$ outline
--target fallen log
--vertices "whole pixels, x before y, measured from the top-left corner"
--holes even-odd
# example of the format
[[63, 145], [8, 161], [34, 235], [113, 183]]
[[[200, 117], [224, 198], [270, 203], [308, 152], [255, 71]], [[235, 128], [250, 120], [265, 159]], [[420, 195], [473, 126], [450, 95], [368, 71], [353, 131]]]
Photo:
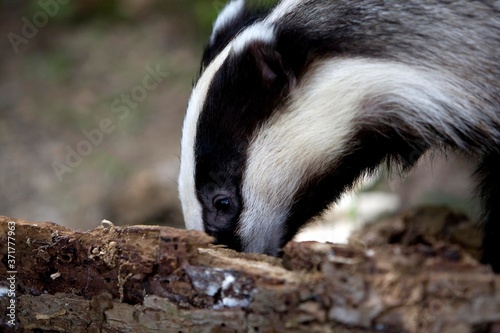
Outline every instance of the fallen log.
[[[452, 242], [432, 241], [386, 244], [373, 240], [373, 230], [364, 233], [369, 239], [358, 236], [356, 244], [348, 246], [310, 242], [299, 243], [291, 242], [285, 247], [283, 259], [253, 254], [241, 254], [212, 244], [212, 239], [204, 233], [163, 227], [141, 226], [119, 227], [107, 222], [88, 232], [70, 230], [53, 223], [34, 223], [0, 216], [0, 331], [7, 332], [321, 332], [347, 333], [352, 332], [500, 333], [500, 277], [492, 273], [489, 267], [480, 265], [471, 254]], [[393, 221], [401, 238], [406, 239], [400, 223]], [[395, 238], [384, 228], [384, 237]]]

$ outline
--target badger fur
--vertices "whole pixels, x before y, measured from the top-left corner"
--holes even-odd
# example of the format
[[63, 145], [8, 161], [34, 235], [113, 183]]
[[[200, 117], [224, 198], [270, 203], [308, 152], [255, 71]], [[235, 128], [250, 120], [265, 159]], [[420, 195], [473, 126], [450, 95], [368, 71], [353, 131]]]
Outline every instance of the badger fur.
[[283, 0], [270, 10], [254, 10], [242, 0], [232, 0], [220, 14], [203, 57], [200, 77], [193, 89], [183, 126], [179, 191], [187, 227], [206, 231], [220, 243], [241, 251], [278, 255], [282, 246], [288, 241], [313, 217], [318, 215], [354, 185], [359, 178], [386, 162], [409, 170], [427, 150], [444, 150], [468, 156], [478, 162], [476, 176], [483, 205], [484, 231], [484, 260], [500, 270], [500, 0], [460, 1], [427, 0], [393, 1], [358, 0]]

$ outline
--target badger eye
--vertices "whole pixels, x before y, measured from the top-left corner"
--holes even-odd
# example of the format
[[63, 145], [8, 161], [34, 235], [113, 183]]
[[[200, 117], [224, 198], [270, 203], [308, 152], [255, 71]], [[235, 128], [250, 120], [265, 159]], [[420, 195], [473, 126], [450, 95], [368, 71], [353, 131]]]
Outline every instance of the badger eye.
[[231, 205], [231, 202], [229, 198], [224, 196], [218, 196], [214, 198], [213, 203], [214, 207], [219, 211], [226, 212], [230, 209]]

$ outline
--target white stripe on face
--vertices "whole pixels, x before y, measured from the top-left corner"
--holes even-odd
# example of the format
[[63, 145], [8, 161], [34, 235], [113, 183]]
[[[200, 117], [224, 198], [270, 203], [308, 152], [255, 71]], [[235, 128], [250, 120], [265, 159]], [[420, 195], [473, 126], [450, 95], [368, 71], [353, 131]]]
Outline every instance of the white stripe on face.
[[211, 37], [211, 42], [213, 42], [214, 38], [218, 31], [222, 29], [229, 24], [244, 10], [245, 4], [245, 0], [233, 0], [225, 6], [218, 16], [215, 22], [213, 27], [213, 31]]
[[[327, 151], [331, 151], [329, 156], [339, 156], [343, 150], [351, 131], [350, 124], [356, 113], [358, 95], [355, 90], [350, 90], [341, 77], [349, 75], [349, 71], [344, 71], [341, 66], [329, 66], [319, 66], [307, 75], [292, 93], [291, 100], [284, 110], [276, 111], [276, 116], [271, 118], [268, 123], [264, 124], [250, 145], [248, 153], [247, 167], [243, 179], [243, 188], [242, 192], [244, 207], [240, 221], [239, 231], [245, 252], [267, 252], [273, 254], [278, 251], [284, 232], [284, 224], [288, 216], [296, 192], [302, 182], [306, 181], [306, 177], [312, 177], [329, 164]], [[327, 69], [335, 72], [335, 76], [324, 74]], [[340, 80], [325, 80], [325, 77], [335, 77]], [[339, 101], [332, 106], [331, 100]]]
[[179, 193], [186, 226], [189, 229], [203, 230], [202, 208], [199, 202], [196, 194], [195, 179], [195, 146], [197, 123], [204, 104], [205, 99], [211, 83], [215, 75], [226, 59], [231, 48], [226, 47], [205, 70], [194, 88], [191, 95], [183, 125], [183, 129], [181, 143], [181, 159], [179, 179]]
[[254, 41], [258, 41], [269, 44], [273, 43], [275, 38], [275, 34], [274, 29], [272, 25], [262, 22], [258, 22], [244, 30], [235, 38], [231, 44], [232, 46], [232, 51], [235, 53], [241, 53], [250, 43]]

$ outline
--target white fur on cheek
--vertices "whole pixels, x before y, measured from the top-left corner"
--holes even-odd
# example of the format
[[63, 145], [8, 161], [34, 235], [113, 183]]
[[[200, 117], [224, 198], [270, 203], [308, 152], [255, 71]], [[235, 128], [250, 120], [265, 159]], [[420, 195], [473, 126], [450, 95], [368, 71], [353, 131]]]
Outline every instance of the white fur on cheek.
[[186, 226], [189, 229], [203, 230], [202, 207], [196, 195], [195, 180], [195, 146], [196, 132], [198, 120], [204, 104], [209, 87], [215, 75], [227, 57], [230, 49], [229, 47], [220, 53], [210, 65], [206, 69], [200, 78], [192, 92], [183, 125], [181, 144], [181, 152], [179, 182], [179, 194]]
[[294, 196], [301, 183], [329, 165], [327, 153], [331, 156], [339, 156], [346, 147], [348, 137], [351, 132], [350, 124], [356, 113], [356, 108], [359, 97], [355, 91], [349, 91], [342, 80], [325, 80], [321, 67], [307, 76], [292, 94], [291, 101], [285, 110], [277, 111], [276, 116], [262, 126], [249, 147], [247, 167], [244, 175], [242, 192], [244, 207], [240, 221], [239, 231], [245, 252], [277, 252], [284, 230], [284, 223], [288, 216]]
[[[317, 63], [302, 80], [292, 93], [288, 104], [260, 128], [249, 146], [247, 166], [243, 178], [242, 194], [244, 205], [238, 230], [245, 252], [256, 252], [277, 253], [281, 239], [284, 234], [285, 224], [296, 194], [301, 185], [334, 166], [351, 147], [350, 140], [354, 133], [355, 120], [368, 118], [372, 121], [378, 121], [377, 112], [409, 112], [405, 117], [411, 121], [419, 119], [430, 119], [436, 127], [451, 135], [454, 117], [442, 111], [443, 105], [452, 106], [448, 109], [461, 110], [459, 100], [450, 93], [450, 82], [445, 78], [402, 64], [365, 59], [331, 59]], [[363, 102], [370, 98], [382, 101], [393, 101], [409, 107], [396, 110], [372, 109], [373, 115], [364, 115]]]

